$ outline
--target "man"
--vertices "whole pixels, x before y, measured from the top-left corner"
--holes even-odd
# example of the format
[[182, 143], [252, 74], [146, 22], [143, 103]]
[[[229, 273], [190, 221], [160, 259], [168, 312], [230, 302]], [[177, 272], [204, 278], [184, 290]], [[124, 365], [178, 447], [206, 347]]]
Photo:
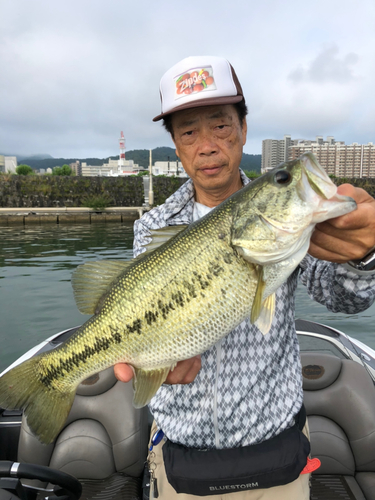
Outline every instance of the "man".
[[[375, 300], [375, 269], [361, 272], [347, 262], [365, 257], [375, 248], [375, 200], [364, 191], [345, 184], [338, 189], [340, 193], [353, 197], [359, 206], [355, 212], [318, 225], [313, 235], [308, 255], [277, 293], [276, 313], [270, 332], [264, 336], [248, 320], [242, 323], [220, 342], [200, 356], [178, 363], [149, 405], [155, 419], [154, 429], [162, 429], [169, 440], [191, 449], [233, 449], [251, 446], [271, 440], [293, 426], [301, 408], [303, 399], [298, 345], [294, 324], [294, 296], [298, 275], [307, 287], [310, 295], [333, 311], [353, 313], [366, 309]], [[239, 168], [247, 131], [246, 118], [247, 110], [241, 87], [233, 68], [225, 59], [214, 57], [190, 57], [177, 64], [162, 77], [160, 88], [162, 111], [153, 121], [162, 119], [174, 142], [177, 154], [190, 178], [165, 204], [152, 210], [135, 223], [134, 255], [141, 253], [149, 240], [150, 230], [170, 225], [185, 224], [198, 219], [250, 181]], [[309, 474], [302, 474], [293, 482], [275, 487], [222, 494], [217, 498], [299, 500], [309, 499]], [[154, 447], [154, 462], [159, 498], [170, 500], [177, 496], [166, 478], [161, 449], [159, 445]], [[114, 368], [119, 380], [129, 381], [134, 373], [128, 365], [120, 364]], [[177, 498], [188, 499], [198, 497], [180, 493]]]

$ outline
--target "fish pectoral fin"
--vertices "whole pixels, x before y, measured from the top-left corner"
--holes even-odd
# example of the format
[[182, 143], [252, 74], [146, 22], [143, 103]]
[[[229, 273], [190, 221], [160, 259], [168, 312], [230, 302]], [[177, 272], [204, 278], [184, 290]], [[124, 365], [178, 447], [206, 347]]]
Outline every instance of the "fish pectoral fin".
[[257, 287], [252, 306], [250, 318], [251, 323], [254, 324], [258, 318], [261, 312], [263, 303], [263, 296], [266, 284], [263, 278], [263, 266], [255, 266], [255, 272], [257, 276]]
[[263, 302], [261, 311], [255, 323], [255, 324], [262, 333], [264, 335], [268, 333], [271, 327], [272, 322], [275, 312], [275, 293], [273, 293]]
[[189, 226], [185, 224], [185, 225], [168, 226], [158, 229], [151, 229], [149, 230], [151, 234], [152, 241], [145, 246], [146, 250], [136, 258], [142, 258], [154, 250], [159, 247], [184, 230]]
[[266, 283], [264, 279], [264, 268], [261, 266], [256, 266], [255, 271], [258, 277], [256, 293], [255, 294], [251, 311], [250, 319], [251, 323], [256, 325], [264, 335], [268, 332], [271, 326], [275, 311], [275, 294], [273, 293], [264, 300], [263, 299], [264, 292], [266, 287]]
[[107, 290], [110, 284], [114, 282], [134, 260], [124, 262], [120, 261], [106, 261], [89, 262], [77, 267], [72, 276], [72, 283], [76, 304], [81, 313], [86, 314], [94, 314], [97, 310], [101, 299], [103, 295]]
[[154, 369], [148, 369], [134, 368], [135, 376], [133, 379], [134, 396], [133, 401], [133, 406], [136, 408], [140, 408], [147, 405], [163, 383], [167, 377], [170, 370], [174, 368], [175, 365]]

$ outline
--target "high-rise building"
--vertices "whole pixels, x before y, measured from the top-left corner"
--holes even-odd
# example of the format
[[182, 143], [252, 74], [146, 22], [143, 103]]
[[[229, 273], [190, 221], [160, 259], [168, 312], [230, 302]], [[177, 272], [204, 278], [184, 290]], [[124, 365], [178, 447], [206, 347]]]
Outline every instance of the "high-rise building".
[[261, 172], [263, 173], [274, 168], [282, 162], [287, 161], [289, 148], [294, 141], [292, 140], [290, 135], [284, 135], [284, 139], [280, 140], [268, 139], [262, 141], [262, 155]]

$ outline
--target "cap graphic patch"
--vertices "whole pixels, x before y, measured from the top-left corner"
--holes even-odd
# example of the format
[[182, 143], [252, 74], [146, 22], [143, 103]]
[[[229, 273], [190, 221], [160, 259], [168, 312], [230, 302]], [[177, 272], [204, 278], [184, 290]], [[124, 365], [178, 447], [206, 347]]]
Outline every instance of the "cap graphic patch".
[[179, 75], [174, 78], [175, 86], [175, 100], [190, 94], [203, 92], [209, 90], [216, 90], [215, 79], [214, 81], [213, 71], [211, 65], [203, 68], [202, 67], [189, 69], [189, 70]]

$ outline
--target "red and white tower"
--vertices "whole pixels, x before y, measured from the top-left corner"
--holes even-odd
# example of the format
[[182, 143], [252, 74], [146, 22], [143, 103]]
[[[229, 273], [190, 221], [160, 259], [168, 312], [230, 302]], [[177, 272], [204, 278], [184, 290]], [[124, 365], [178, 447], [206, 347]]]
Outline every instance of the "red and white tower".
[[122, 130], [121, 132], [121, 136], [119, 140], [120, 151], [120, 155], [118, 165], [118, 169], [122, 171], [123, 167], [125, 167], [125, 140], [124, 135]]

